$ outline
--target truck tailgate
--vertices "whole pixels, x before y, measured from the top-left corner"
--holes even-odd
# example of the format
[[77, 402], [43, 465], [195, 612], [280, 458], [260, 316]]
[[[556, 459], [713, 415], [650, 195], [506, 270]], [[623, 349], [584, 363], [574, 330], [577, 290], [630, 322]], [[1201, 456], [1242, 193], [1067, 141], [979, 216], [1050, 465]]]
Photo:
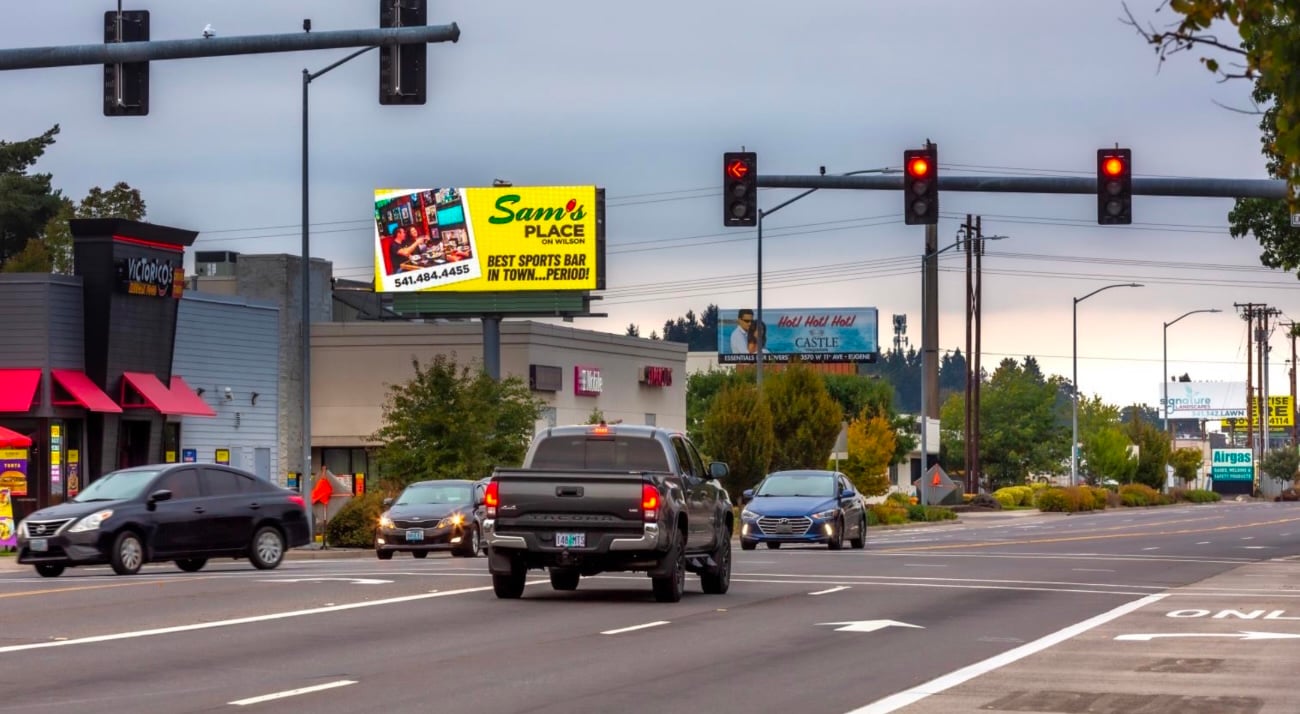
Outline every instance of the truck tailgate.
[[510, 470], [500, 469], [493, 475], [498, 484], [499, 504], [496, 530], [503, 534], [531, 535], [542, 547], [602, 548], [602, 543], [611, 537], [639, 536], [645, 527], [641, 507], [643, 486], [647, 481], [641, 472], [611, 471]]

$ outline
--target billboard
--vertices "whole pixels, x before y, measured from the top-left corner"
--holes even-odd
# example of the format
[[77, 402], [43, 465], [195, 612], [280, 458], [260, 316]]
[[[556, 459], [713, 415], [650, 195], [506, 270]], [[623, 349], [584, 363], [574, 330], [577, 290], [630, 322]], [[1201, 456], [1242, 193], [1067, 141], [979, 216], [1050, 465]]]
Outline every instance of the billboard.
[[[1295, 425], [1295, 412], [1291, 395], [1269, 395], [1268, 400], [1268, 425], [1270, 429], [1289, 427]], [[1247, 418], [1222, 419], [1220, 423], [1222, 430], [1239, 430], [1244, 431], [1248, 428]], [[1262, 423], [1259, 411], [1260, 397], [1255, 397], [1252, 409], [1253, 429], [1262, 429]]]
[[754, 309], [719, 309], [718, 314], [718, 362], [723, 363], [754, 363], [761, 350], [764, 362], [788, 362], [795, 359], [812, 363], [851, 363], [876, 361], [878, 352], [878, 317], [876, 308], [788, 308], [764, 309], [762, 323], [755, 318]]
[[604, 289], [604, 233], [599, 220], [601, 193], [595, 186], [558, 186], [554, 187], [527, 187], [384, 189], [374, 191], [374, 221], [375, 291], [380, 292], [444, 291], [449, 292], [574, 291]]
[[1212, 449], [1211, 475], [1215, 482], [1234, 481], [1242, 481], [1253, 482], [1254, 476], [1254, 467], [1253, 454], [1250, 449]]
[[1161, 383], [1158, 388], [1157, 403], [1163, 407], [1166, 387], [1168, 395], [1168, 418], [1172, 420], [1179, 419], [1223, 419], [1244, 418], [1246, 414], [1246, 384], [1237, 382], [1171, 382], [1166, 385]]

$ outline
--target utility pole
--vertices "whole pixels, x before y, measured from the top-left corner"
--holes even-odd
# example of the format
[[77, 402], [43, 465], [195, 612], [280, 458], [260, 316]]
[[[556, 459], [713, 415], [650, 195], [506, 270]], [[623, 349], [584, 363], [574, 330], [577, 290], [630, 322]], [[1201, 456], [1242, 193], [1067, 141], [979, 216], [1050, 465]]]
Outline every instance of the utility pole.
[[1253, 338], [1254, 334], [1253, 323], [1256, 313], [1256, 309], [1264, 306], [1254, 303], [1234, 303], [1234, 307], [1242, 310], [1242, 318], [1247, 322], [1247, 369], [1246, 420], [1247, 431], [1246, 436], [1246, 445], [1255, 453], [1255, 445], [1253, 431], [1253, 419], [1254, 395], [1253, 380], [1254, 346]]
[[975, 481], [974, 476], [974, 386], [972, 357], [973, 353], [973, 329], [975, 304], [974, 280], [972, 271], [974, 254], [973, 227], [971, 214], [967, 214], [962, 233], [965, 240], [966, 268], [966, 330], [965, 353], [964, 446], [964, 462], [966, 478], [966, 491], [973, 494]]
[[982, 394], [981, 338], [982, 334], [982, 258], [985, 248], [980, 216], [975, 216], [976, 243], [975, 260], [975, 270], [974, 349], [969, 358], [973, 358], [973, 394], [974, 398], [972, 415], [973, 439], [972, 457], [974, 466], [972, 473], [976, 480], [974, 485], [977, 491], [982, 480], [981, 443], [982, 434], [981, 430], [980, 413]]
[[1293, 448], [1297, 445], [1297, 423], [1295, 406], [1297, 394], [1296, 370], [1297, 350], [1297, 325], [1293, 322], [1286, 322], [1291, 343], [1291, 356], [1289, 373], [1290, 393], [1292, 405], [1290, 416], [1292, 420], [1290, 444]]

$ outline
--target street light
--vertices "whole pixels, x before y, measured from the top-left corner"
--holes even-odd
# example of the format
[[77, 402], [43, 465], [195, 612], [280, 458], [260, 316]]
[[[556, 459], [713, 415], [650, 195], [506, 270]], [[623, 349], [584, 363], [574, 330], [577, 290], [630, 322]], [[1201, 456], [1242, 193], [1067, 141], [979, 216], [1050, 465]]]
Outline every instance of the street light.
[[[819, 189], [811, 188], [769, 209], [759, 211], [757, 219], [757, 302], [755, 311], [756, 329], [766, 329], [757, 327], [764, 325], [762, 318], [762, 232], [763, 218], [805, 197]], [[761, 390], [762, 382], [763, 346], [760, 342], [755, 357], [755, 375], [757, 388]], [[888, 167], [881, 168], [851, 171], [839, 175], [844, 176], [850, 176], [866, 174], [884, 174], [898, 170]], [[825, 170], [823, 166], [820, 173], [825, 174]]]
[[1164, 420], [1166, 430], [1170, 432], [1171, 442], [1173, 439], [1173, 432], [1171, 423], [1169, 419], [1168, 392], [1169, 375], [1167, 364], [1167, 328], [1190, 315], [1200, 313], [1220, 313], [1220, 309], [1214, 309], [1200, 309], [1187, 312], [1171, 321], [1163, 323], [1163, 375], [1162, 379], [1163, 387]]
[[[921, 495], [921, 505], [928, 505], [925, 476], [928, 468], [927, 431], [926, 376], [924, 348], [921, 363], [921, 372], [920, 387], [921, 391], [920, 414]], [[964, 237], [945, 247], [922, 255], [921, 272], [922, 276], [921, 305], [921, 334], [926, 335], [926, 299], [927, 291], [926, 268], [929, 260], [949, 250], [977, 240], [1002, 240], [1009, 236]], [[971, 355], [967, 355], [968, 361]]]
[[1125, 287], [1138, 288], [1144, 285], [1135, 283], [1125, 283], [1121, 284], [1112, 284], [1097, 289], [1081, 297], [1073, 298], [1073, 307], [1072, 328], [1073, 334], [1072, 359], [1072, 441], [1070, 445], [1071, 461], [1071, 486], [1077, 485], [1078, 417], [1078, 396], [1079, 392], [1077, 376], [1077, 307], [1079, 303], [1098, 293], [1112, 288]]

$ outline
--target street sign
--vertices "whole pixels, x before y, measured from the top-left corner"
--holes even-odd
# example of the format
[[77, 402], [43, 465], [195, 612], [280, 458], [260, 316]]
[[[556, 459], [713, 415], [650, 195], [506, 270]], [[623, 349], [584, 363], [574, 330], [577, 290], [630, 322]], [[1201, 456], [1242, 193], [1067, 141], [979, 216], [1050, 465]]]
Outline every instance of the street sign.
[[1294, 228], [1300, 228], [1300, 213], [1292, 213], [1290, 216], [1290, 226]]

